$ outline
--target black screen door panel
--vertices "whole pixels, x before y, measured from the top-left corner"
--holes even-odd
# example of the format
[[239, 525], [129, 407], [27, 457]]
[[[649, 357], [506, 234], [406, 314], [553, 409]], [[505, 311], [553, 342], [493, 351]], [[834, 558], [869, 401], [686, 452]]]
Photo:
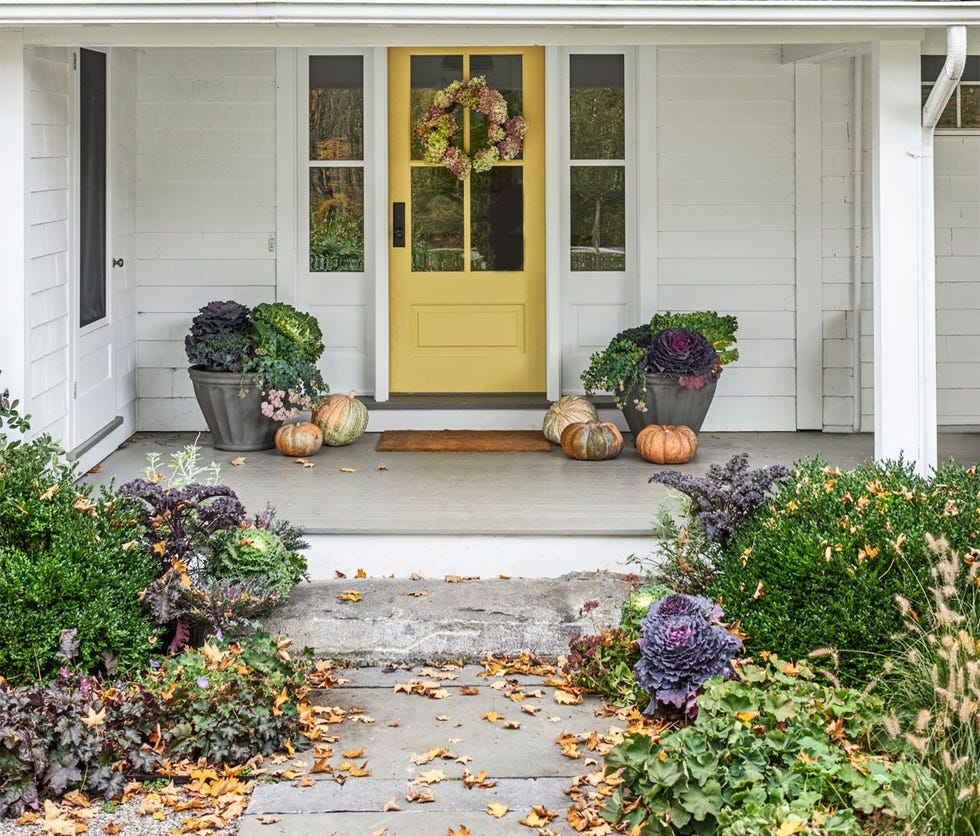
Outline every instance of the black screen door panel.
[[107, 153], [106, 140], [107, 122], [106, 59], [105, 53], [80, 49], [80, 123], [79, 198], [79, 270], [80, 284], [79, 307], [79, 327], [85, 327], [106, 317], [106, 243], [107, 197], [106, 181]]

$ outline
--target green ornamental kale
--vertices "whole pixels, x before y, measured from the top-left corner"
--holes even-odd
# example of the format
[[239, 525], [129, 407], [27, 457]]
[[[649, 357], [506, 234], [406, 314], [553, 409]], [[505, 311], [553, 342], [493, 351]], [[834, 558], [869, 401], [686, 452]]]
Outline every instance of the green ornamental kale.
[[310, 314], [299, 311], [288, 303], [261, 303], [252, 310], [251, 321], [253, 336], [261, 349], [273, 359], [291, 362], [315, 363], [324, 350], [323, 337], [321, 329], [316, 318]]

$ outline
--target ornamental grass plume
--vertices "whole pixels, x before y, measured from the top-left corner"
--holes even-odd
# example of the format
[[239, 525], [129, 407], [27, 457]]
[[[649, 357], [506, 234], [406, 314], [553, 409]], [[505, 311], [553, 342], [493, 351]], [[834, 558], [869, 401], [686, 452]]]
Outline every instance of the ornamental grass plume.
[[898, 637], [902, 651], [886, 678], [892, 713], [884, 719], [886, 733], [907, 745], [929, 768], [939, 788], [920, 800], [922, 808], [909, 833], [928, 833], [932, 836], [974, 836], [980, 833], [980, 550], [974, 548], [963, 558], [953, 551], [946, 540], [926, 537], [936, 562], [931, 571], [934, 585], [929, 588], [930, 606], [919, 614], [903, 596], [896, 599], [903, 614], [905, 633]]

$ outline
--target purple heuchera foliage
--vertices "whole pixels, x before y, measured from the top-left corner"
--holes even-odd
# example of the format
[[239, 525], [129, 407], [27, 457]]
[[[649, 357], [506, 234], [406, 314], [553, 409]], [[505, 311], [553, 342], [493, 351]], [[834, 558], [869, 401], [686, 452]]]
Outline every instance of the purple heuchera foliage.
[[734, 674], [730, 661], [743, 647], [742, 642], [719, 624], [722, 609], [705, 597], [674, 594], [654, 602], [641, 623], [640, 658], [634, 669], [639, 685], [650, 694], [651, 701], [645, 713], [652, 714], [662, 705], [671, 705], [681, 710], [688, 719], [694, 718], [698, 709], [695, 700], [698, 688], [713, 675], [721, 675], [728, 679]]
[[680, 384], [689, 388], [700, 389], [720, 374], [721, 364], [717, 352], [710, 342], [699, 332], [686, 328], [674, 328], [661, 331], [654, 336], [652, 344], [645, 350], [644, 361], [647, 372], [669, 376], [677, 376]]
[[660, 483], [684, 493], [691, 500], [690, 515], [702, 528], [709, 541], [723, 545], [732, 537], [737, 527], [746, 521], [753, 512], [764, 504], [767, 496], [775, 484], [791, 475], [789, 468], [781, 465], [773, 465], [749, 471], [747, 453], [734, 455], [723, 468], [716, 464], [711, 465], [703, 477], [690, 476], [676, 471], [662, 471], [653, 476], [647, 481]]

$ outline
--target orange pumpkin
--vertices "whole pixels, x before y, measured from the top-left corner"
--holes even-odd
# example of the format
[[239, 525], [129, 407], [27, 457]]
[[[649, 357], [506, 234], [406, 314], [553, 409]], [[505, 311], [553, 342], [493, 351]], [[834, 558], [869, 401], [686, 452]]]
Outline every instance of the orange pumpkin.
[[277, 430], [275, 437], [275, 444], [278, 450], [287, 456], [296, 457], [304, 457], [312, 455], [320, 449], [323, 442], [322, 433], [318, 425], [308, 422], [285, 424]]
[[621, 451], [623, 444], [623, 438], [618, 428], [613, 423], [593, 421], [570, 423], [561, 434], [561, 448], [566, 455], [578, 460], [596, 461], [615, 458]]
[[698, 443], [697, 436], [693, 430], [684, 425], [647, 425], [635, 437], [635, 445], [638, 453], [645, 460], [659, 464], [678, 464], [688, 462], [694, 457]]

